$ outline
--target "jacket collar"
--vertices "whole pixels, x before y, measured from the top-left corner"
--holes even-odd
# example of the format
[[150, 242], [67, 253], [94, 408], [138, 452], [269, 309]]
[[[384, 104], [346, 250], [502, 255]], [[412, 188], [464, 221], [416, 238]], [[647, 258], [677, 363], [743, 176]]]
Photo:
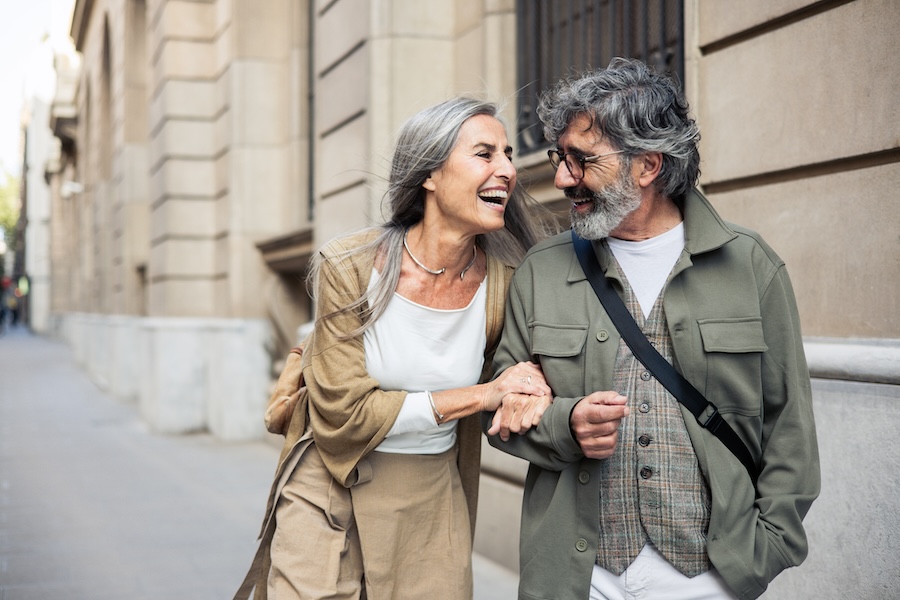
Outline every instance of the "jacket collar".
[[[707, 199], [694, 187], [684, 199], [676, 202], [683, 214], [685, 233], [685, 250], [689, 256], [700, 254], [718, 249], [738, 236], [721, 218]], [[591, 242], [602, 269], [610, 277], [617, 280], [619, 275], [609, 272], [610, 255], [606, 245], [602, 240]], [[572, 282], [581, 281], [587, 279], [573, 251], [572, 253], [567, 281]]]

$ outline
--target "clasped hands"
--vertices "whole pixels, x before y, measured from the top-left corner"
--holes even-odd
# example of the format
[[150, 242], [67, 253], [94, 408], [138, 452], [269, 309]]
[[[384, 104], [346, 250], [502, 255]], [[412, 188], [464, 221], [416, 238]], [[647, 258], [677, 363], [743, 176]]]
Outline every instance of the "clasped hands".
[[[539, 365], [529, 362], [522, 362], [507, 369], [491, 383], [490, 392], [486, 394], [484, 410], [495, 410], [487, 435], [498, 435], [504, 441], [508, 441], [511, 433], [523, 434], [539, 423], [545, 411], [553, 401], [553, 395], [544, 377]], [[615, 450], [620, 421], [629, 414], [626, 398], [614, 391], [598, 391], [584, 397], [574, 407], [570, 416], [570, 424], [573, 435], [587, 458], [600, 459], [608, 458]]]

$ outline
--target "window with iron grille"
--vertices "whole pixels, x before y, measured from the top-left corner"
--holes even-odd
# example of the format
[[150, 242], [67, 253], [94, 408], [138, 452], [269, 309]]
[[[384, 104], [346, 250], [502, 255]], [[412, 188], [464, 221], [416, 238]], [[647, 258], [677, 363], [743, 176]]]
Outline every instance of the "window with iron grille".
[[518, 146], [523, 154], [547, 147], [536, 109], [539, 94], [562, 78], [594, 68], [605, 67], [614, 56], [637, 58], [656, 68], [676, 76], [678, 81], [683, 82], [684, 68], [684, 9], [682, 0], [517, 0], [518, 80], [520, 89], [518, 101]]

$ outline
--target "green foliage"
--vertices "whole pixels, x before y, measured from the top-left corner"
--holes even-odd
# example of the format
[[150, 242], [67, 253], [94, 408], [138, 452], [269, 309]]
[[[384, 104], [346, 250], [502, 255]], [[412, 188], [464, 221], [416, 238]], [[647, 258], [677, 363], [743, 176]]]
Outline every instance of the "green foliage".
[[13, 237], [20, 210], [19, 183], [18, 178], [12, 176], [6, 172], [0, 172], [0, 230], [2, 230], [3, 238], [8, 248], [13, 246]]

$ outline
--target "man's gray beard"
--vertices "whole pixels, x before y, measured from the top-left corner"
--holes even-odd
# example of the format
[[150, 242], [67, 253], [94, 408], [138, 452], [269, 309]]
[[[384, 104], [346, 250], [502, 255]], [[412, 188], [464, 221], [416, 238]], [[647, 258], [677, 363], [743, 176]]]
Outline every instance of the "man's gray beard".
[[593, 202], [590, 212], [584, 215], [578, 213], [573, 206], [570, 212], [570, 217], [573, 229], [579, 237], [589, 240], [597, 240], [608, 237], [622, 222], [625, 218], [639, 207], [641, 203], [640, 193], [634, 182], [628, 177], [629, 173], [624, 169], [616, 180], [598, 191], [590, 190], [588, 196]]

